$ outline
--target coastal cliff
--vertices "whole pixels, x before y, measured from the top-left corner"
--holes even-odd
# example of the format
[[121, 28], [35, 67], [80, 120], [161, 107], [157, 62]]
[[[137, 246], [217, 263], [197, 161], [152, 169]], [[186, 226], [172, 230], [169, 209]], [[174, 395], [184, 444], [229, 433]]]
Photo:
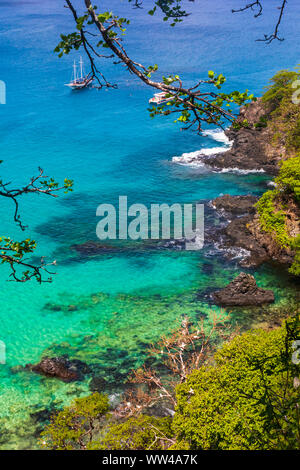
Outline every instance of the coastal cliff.
[[278, 173], [278, 164], [284, 152], [282, 148], [272, 147], [272, 134], [268, 127], [259, 124], [265, 119], [266, 111], [261, 99], [257, 99], [259, 100], [241, 108], [236, 125], [225, 131], [226, 135], [232, 142], [232, 147], [225, 152], [210, 157], [205, 163], [209, 166], [220, 169], [233, 168], [250, 171], [262, 171], [274, 175]]
[[237, 168], [243, 170], [263, 171], [276, 177], [272, 184], [274, 189], [268, 191], [257, 201], [251, 196], [237, 197], [226, 195], [212, 201], [213, 207], [229, 215], [230, 222], [222, 232], [225, 237], [225, 245], [243, 248], [250, 254], [239, 263], [245, 267], [255, 267], [266, 261], [272, 260], [286, 265], [291, 273], [295, 275], [300, 275], [300, 159], [299, 155], [300, 151], [300, 108], [292, 99], [292, 83], [298, 76], [295, 72], [281, 71], [271, 80], [271, 84], [264, 96], [253, 103], [242, 108], [237, 121], [226, 133], [233, 143], [231, 149], [223, 153], [218, 154], [208, 159], [205, 163], [215, 168]]

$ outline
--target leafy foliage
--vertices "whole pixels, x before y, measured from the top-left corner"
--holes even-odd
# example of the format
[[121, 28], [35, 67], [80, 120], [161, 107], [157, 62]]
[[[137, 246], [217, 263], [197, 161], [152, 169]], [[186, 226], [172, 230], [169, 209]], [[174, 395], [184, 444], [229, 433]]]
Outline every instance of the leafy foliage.
[[258, 202], [256, 206], [260, 217], [260, 225], [263, 230], [273, 235], [274, 239], [283, 247], [287, 247], [289, 244], [289, 238], [286, 227], [285, 222], [285, 212], [281, 209], [275, 208], [274, 201], [277, 195], [277, 191], [270, 191], [272, 190], [265, 192]]
[[202, 367], [191, 374], [185, 383], [177, 387], [177, 399], [178, 403], [173, 423], [177, 438], [176, 448], [183, 446], [193, 449], [237, 449], [241, 450], [270, 449], [300, 449], [299, 418], [299, 388], [293, 379], [299, 375], [299, 366], [292, 363], [293, 340], [299, 339], [299, 315], [293, 319], [288, 321], [282, 328], [270, 332], [255, 330], [237, 337], [225, 345], [215, 354], [215, 366]]
[[[49, 271], [49, 266], [55, 264], [55, 262], [46, 264], [43, 257], [39, 265], [32, 264], [26, 259], [26, 255], [32, 253], [36, 247], [36, 243], [34, 240], [26, 239], [22, 241], [13, 241], [9, 236], [2, 236], [0, 239], [0, 263], [9, 265], [11, 269], [10, 277], [19, 282], [25, 282], [31, 279], [36, 279], [39, 283], [44, 282], [51, 282], [52, 278], [48, 276], [54, 274]], [[19, 197], [26, 194], [37, 194], [48, 195], [56, 198], [59, 191], [66, 193], [73, 190], [73, 181], [66, 178], [61, 185], [53, 178], [45, 176], [43, 170], [39, 167], [39, 174], [31, 179], [25, 186], [15, 189], [11, 189], [10, 183], [6, 183], [0, 178], [0, 196], [4, 197], [12, 201], [15, 207], [13, 219], [23, 232], [26, 228], [22, 221], [19, 212]], [[43, 273], [47, 273], [48, 277], [44, 280]]]
[[91, 441], [96, 422], [108, 413], [109, 407], [108, 396], [96, 392], [89, 396], [77, 399], [73, 403], [70, 407], [67, 407], [53, 416], [50, 423], [41, 434], [41, 442], [42, 447], [57, 450], [67, 450], [86, 449], [89, 442]]
[[267, 90], [262, 97], [262, 101], [267, 104], [271, 105], [272, 110], [277, 109], [285, 99], [291, 97], [292, 88], [292, 84], [298, 77], [298, 73], [295, 71], [285, 70], [281, 70], [274, 75], [270, 80], [270, 84], [267, 88]]
[[173, 433], [171, 426], [172, 422], [171, 418], [157, 418], [145, 415], [141, 415], [136, 417], [132, 417], [121, 423], [115, 424], [110, 426], [108, 431], [104, 438], [98, 442], [92, 442], [88, 448], [92, 450], [163, 450], [169, 447], [172, 442]]
[[299, 275], [300, 271], [300, 235], [295, 236], [291, 236], [288, 231], [287, 224], [287, 219], [290, 206], [289, 202], [292, 200], [298, 206], [300, 202], [300, 157], [294, 157], [281, 162], [281, 167], [278, 177], [275, 179], [276, 189], [268, 191], [262, 196], [256, 205], [262, 230], [272, 235], [274, 239], [280, 246], [285, 248], [289, 247], [295, 251], [295, 256], [294, 261], [289, 271], [295, 275]]
[[281, 191], [294, 197], [297, 202], [300, 203], [300, 156], [291, 158], [281, 162], [280, 172], [278, 177], [274, 180], [277, 185], [278, 191]]
[[275, 144], [281, 143], [292, 154], [296, 155], [300, 150], [300, 108], [293, 98], [296, 89], [295, 87], [300, 79], [300, 75], [299, 71], [281, 70], [270, 80], [270, 84], [262, 98], [262, 102], [264, 103], [268, 113], [269, 126], [270, 130], [275, 137]]

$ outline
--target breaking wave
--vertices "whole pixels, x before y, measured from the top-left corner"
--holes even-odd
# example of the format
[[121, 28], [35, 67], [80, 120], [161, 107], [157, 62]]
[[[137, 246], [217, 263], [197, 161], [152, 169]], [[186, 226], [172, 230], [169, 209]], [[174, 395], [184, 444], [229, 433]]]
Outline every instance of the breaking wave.
[[218, 154], [218, 153], [222, 153], [231, 148], [233, 142], [229, 140], [224, 131], [216, 129], [214, 130], [208, 130], [203, 132], [203, 136], [207, 137], [213, 140], [224, 145], [210, 148], [205, 148], [192, 152], [184, 153], [180, 156], [174, 156], [171, 161], [178, 164], [186, 165], [197, 166], [204, 166], [205, 164], [201, 159], [201, 157], [207, 157]]
[[224, 168], [222, 169], [215, 167], [205, 165], [205, 161], [211, 156], [224, 152], [232, 148], [233, 143], [222, 130], [215, 129], [213, 130], [208, 130], [203, 132], [203, 136], [207, 137], [213, 140], [222, 144], [221, 146], [209, 148], [205, 148], [192, 152], [184, 153], [180, 156], [175, 156], [172, 158], [172, 162], [177, 164], [190, 166], [195, 167], [205, 167], [209, 170], [214, 172], [223, 173], [235, 173], [244, 175], [254, 173], [262, 173], [266, 172], [262, 169], [251, 169], [229, 168]]

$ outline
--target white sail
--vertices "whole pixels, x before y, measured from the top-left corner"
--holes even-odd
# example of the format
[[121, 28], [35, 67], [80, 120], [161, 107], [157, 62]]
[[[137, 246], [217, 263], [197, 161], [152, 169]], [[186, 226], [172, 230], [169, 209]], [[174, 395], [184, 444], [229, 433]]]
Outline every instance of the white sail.
[[85, 75], [82, 57], [81, 56], [79, 62], [79, 66], [80, 70], [78, 75], [77, 70], [76, 60], [75, 62], [74, 60], [73, 69], [73, 76], [70, 83], [64, 85], [74, 90], [84, 88], [88, 86], [92, 83], [93, 79], [93, 77], [89, 75], [91, 74]]

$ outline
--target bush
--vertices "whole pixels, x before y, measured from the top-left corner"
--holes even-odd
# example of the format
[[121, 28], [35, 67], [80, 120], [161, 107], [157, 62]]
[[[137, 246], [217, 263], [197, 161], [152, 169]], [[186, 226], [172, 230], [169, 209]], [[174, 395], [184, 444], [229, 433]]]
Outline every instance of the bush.
[[189, 446], [190, 449], [238, 449], [242, 450], [269, 449], [300, 449], [299, 418], [299, 390], [293, 386], [294, 375], [299, 374], [299, 370], [291, 361], [292, 350], [291, 346], [294, 339], [299, 337], [299, 317], [279, 329], [268, 332], [261, 330], [252, 331], [237, 337], [220, 349], [215, 356], [216, 366], [203, 367], [193, 372], [188, 378], [187, 382], [177, 387], [177, 396], [178, 404], [173, 423], [177, 438], [177, 445]]
[[96, 392], [86, 397], [76, 399], [70, 406], [65, 408], [53, 416], [50, 423], [41, 434], [41, 439], [40, 443], [42, 447], [54, 450], [64, 450], [85, 449], [88, 441], [92, 438], [96, 422], [108, 413], [109, 405], [108, 396]]
[[263, 230], [273, 235], [274, 239], [283, 247], [289, 247], [289, 239], [285, 223], [285, 212], [281, 209], [279, 210], [275, 208], [274, 201], [278, 193], [274, 190], [272, 191], [268, 191], [261, 197], [256, 205], [256, 207], [260, 217], [260, 225]]
[[[300, 203], [300, 156], [296, 156], [298, 157], [288, 159], [281, 162], [281, 165], [279, 174], [275, 181], [278, 187], [278, 189], [286, 193], [291, 194], [295, 198], [296, 202]], [[300, 123], [299, 125], [299, 140], [300, 138]]]
[[270, 106], [272, 110], [278, 108], [283, 100], [290, 97], [293, 91], [292, 87], [292, 83], [299, 78], [299, 74], [296, 71], [282, 70], [277, 73], [270, 80], [270, 84], [267, 88], [267, 90], [263, 96], [262, 101]]
[[278, 177], [274, 180], [277, 186], [275, 190], [267, 191], [259, 200], [256, 206], [258, 212], [261, 229], [272, 235], [273, 239], [283, 248], [290, 248], [295, 251], [294, 261], [288, 272], [296, 275], [300, 275], [300, 234], [296, 237], [291, 237], [287, 230], [286, 221], [287, 213], [289, 209], [289, 202], [293, 199], [298, 206], [300, 202], [300, 157], [298, 156], [282, 161]]
[[110, 427], [104, 439], [98, 442], [93, 442], [88, 448], [91, 450], [145, 450], [163, 450], [169, 447], [173, 434], [171, 428], [172, 418], [157, 418], [144, 415], [136, 417], [132, 417], [121, 423], [115, 424]]

